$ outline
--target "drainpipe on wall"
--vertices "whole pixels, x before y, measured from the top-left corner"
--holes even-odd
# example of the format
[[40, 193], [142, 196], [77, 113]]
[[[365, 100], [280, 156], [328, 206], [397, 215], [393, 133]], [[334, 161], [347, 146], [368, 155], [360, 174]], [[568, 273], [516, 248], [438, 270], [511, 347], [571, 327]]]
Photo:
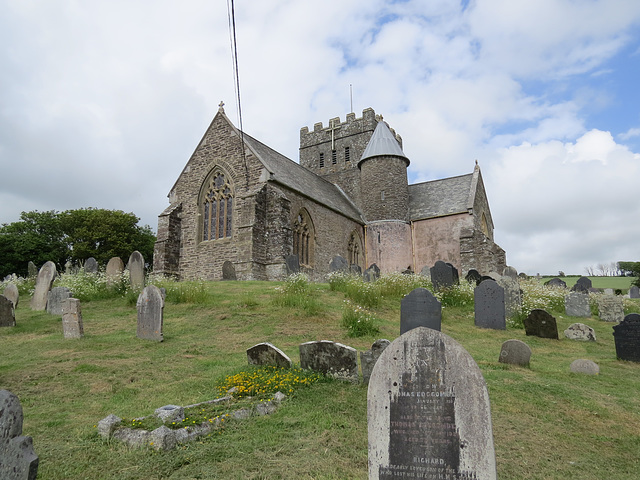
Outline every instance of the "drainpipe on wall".
[[414, 222], [410, 221], [411, 238], [412, 254], [412, 263], [413, 267], [412, 268], [414, 273], [417, 273], [416, 268], [417, 268], [416, 263], [416, 259], [415, 254], [416, 256], [415, 247], [415, 235]]
[[368, 251], [367, 244], [367, 225], [364, 225], [363, 234], [364, 232], [364, 264], [365, 262], [364, 269], [366, 270], [368, 267], [368, 262], [367, 255]]

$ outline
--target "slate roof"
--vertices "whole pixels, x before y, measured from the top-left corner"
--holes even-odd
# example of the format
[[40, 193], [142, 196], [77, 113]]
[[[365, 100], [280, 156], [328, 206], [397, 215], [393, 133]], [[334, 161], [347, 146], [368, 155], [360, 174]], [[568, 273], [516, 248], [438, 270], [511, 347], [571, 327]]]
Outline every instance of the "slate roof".
[[360, 160], [360, 162], [368, 158], [379, 156], [396, 156], [409, 160], [404, 153], [395, 137], [390, 130], [388, 126], [384, 121], [380, 121], [377, 125], [366, 147]]
[[417, 220], [468, 212], [472, 205], [469, 205], [472, 186], [473, 173], [464, 175], [409, 185], [409, 216], [410, 220]]

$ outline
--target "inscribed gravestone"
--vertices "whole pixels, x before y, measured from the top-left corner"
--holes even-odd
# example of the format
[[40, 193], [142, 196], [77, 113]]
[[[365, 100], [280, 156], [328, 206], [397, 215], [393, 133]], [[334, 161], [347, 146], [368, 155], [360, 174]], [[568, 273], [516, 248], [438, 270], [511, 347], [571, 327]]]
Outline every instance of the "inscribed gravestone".
[[159, 288], [154, 285], [151, 285], [144, 288], [137, 301], [137, 338], [159, 341], [163, 341], [163, 318], [164, 298]]
[[369, 479], [422, 478], [476, 479], [485, 480], [497, 478], [488, 392], [481, 371], [467, 351], [450, 337], [433, 329], [418, 327], [397, 338], [383, 351], [375, 366], [370, 379], [367, 398], [368, 412]]
[[16, 285], [11, 283], [7, 285], [3, 293], [3, 295], [7, 298], [12, 301], [15, 310], [16, 307], [17, 308], [19, 301], [19, 293], [18, 289]]
[[457, 270], [453, 265], [440, 261], [436, 261], [433, 267], [430, 268], [430, 274], [433, 287], [436, 290], [453, 286], [453, 285], [457, 284], [458, 277]]
[[62, 315], [62, 302], [68, 298], [73, 297], [71, 291], [66, 287], [54, 287], [48, 292], [47, 297], [47, 304], [46, 309], [49, 314], [56, 315]]
[[502, 345], [499, 360], [500, 363], [512, 364], [522, 366], [529, 366], [530, 362], [531, 354], [532, 353], [530, 347], [525, 343], [516, 339], [506, 340]]
[[591, 312], [589, 298], [588, 294], [583, 293], [576, 291], [574, 291], [565, 296], [565, 309], [566, 315], [576, 317], [591, 317]]
[[112, 257], [107, 264], [106, 269], [106, 279], [107, 285], [112, 285], [118, 283], [122, 277], [122, 274], [124, 270], [124, 263], [120, 257]]
[[565, 337], [572, 340], [585, 341], [596, 341], [596, 337], [594, 329], [584, 324], [580, 323], [574, 323], [567, 328], [564, 332]]
[[84, 272], [90, 274], [94, 274], [98, 272], [98, 265], [97, 260], [93, 257], [89, 257], [84, 263]]
[[300, 266], [299, 259], [298, 255], [287, 255], [285, 258], [285, 262], [287, 270], [287, 274], [289, 275], [296, 274], [300, 272]]
[[457, 268], [452, 264], [447, 262], [446, 264], [449, 266], [452, 272], [453, 276], [454, 285], [458, 285], [459, 283], [459, 273]]
[[522, 304], [520, 285], [518, 280], [507, 276], [501, 276], [495, 281], [504, 289], [505, 305], [505, 314], [507, 318], [511, 318], [520, 312]]
[[0, 295], [0, 327], [12, 327], [16, 326], [14, 307], [14, 305], [12, 301], [4, 296], [5, 295]]
[[378, 280], [380, 276], [380, 270], [377, 264], [373, 263], [370, 267], [366, 269], [363, 275], [365, 281], [370, 282], [372, 282]]
[[536, 336], [541, 338], [558, 339], [557, 323], [555, 317], [554, 317], [544, 310], [540, 309], [533, 309], [523, 322], [525, 327], [526, 336]]
[[374, 342], [370, 350], [364, 352], [360, 352], [360, 360], [364, 385], [368, 384], [373, 369], [379, 357], [384, 350], [391, 342], [386, 339], [379, 339]]
[[618, 359], [637, 362], [640, 362], [640, 314], [634, 313], [626, 315], [622, 322], [613, 326], [613, 334], [615, 342], [616, 354]]
[[475, 323], [476, 327], [502, 330], [506, 329], [506, 319], [505, 298], [504, 289], [493, 280], [484, 280], [474, 290], [474, 303]]
[[82, 315], [79, 300], [74, 298], [67, 298], [62, 303], [62, 317], [63, 335], [65, 339], [75, 339], [84, 337]]
[[587, 277], [581, 276], [576, 282], [576, 284], [580, 284], [581, 285], [587, 289], [592, 288], [592, 281]]
[[130, 256], [128, 263], [128, 267], [130, 275], [130, 279], [131, 287], [135, 290], [141, 290], [144, 286], [144, 259], [141, 253], [135, 250]]
[[591, 375], [599, 375], [599, 366], [594, 362], [590, 360], [586, 359], [577, 359], [571, 363], [570, 367], [570, 371], [574, 373], [579, 373]]
[[640, 298], [640, 289], [638, 286], [634, 285], [632, 285], [629, 290], [629, 297], [632, 298]]
[[235, 266], [232, 262], [227, 260], [223, 263], [222, 270], [222, 279], [225, 280], [233, 281], [237, 280]]
[[346, 259], [345, 260], [342, 256], [338, 255], [339, 256], [334, 256], [331, 261], [329, 267], [330, 272], [347, 271], [348, 271], [349, 265]]
[[602, 321], [609, 322], [619, 322], [623, 320], [624, 314], [623, 301], [621, 297], [610, 295], [602, 295], [598, 300], [598, 304], [599, 316]]
[[35, 290], [30, 303], [32, 310], [40, 311], [45, 310], [47, 302], [47, 295], [50, 290], [56, 275], [56, 268], [54, 262], [48, 261], [43, 266], [38, 273], [36, 280]]
[[407, 295], [401, 301], [401, 308], [400, 331], [401, 335], [414, 328], [422, 326], [434, 329], [440, 331], [442, 314], [441, 303], [431, 292], [424, 288], [416, 288]]
[[352, 381], [358, 381], [357, 355], [357, 351], [351, 347], [339, 343], [323, 340], [307, 342], [299, 345], [300, 364], [302, 369], [310, 369], [331, 375], [332, 376]]
[[566, 282], [558, 278], [554, 278], [543, 284], [546, 286], [560, 288], [566, 288]]
[[0, 479], [5, 480], [19, 479], [23, 480], [36, 480], [39, 460], [34, 451], [32, 437], [22, 436], [23, 420], [23, 411], [17, 396], [6, 390], [0, 390]]
[[284, 368], [289, 368], [293, 365], [291, 359], [282, 351], [270, 343], [266, 342], [255, 345], [246, 351], [249, 365], [262, 365], [279, 367]]

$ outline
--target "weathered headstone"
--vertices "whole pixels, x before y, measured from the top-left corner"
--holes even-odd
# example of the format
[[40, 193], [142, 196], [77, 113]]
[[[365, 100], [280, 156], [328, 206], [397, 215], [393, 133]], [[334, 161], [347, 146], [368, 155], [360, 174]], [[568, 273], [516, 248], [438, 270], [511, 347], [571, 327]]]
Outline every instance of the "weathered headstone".
[[94, 274], [98, 272], [98, 264], [97, 260], [93, 257], [90, 257], [84, 261], [84, 272], [88, 274]]
[[7, 480], [36, 480], [39, 460], [33, 448], [33, 442], [31, 437], [22, 435], [23, 421], [23, 411], [17, 396], [6, 390], [0, 390], [0, 479]]
[[363, 276], [362, 275], [362, 269], [359, 265], [355, 264], [351, 264], [349, 267], [349, 270], [351, 274], [357, 277]]
[[291, 359], [282, 351], [270, 343], [266, 342], [255, 345], [246, 351], [249, 365], [272, 366], [284, 368], [289, 368], [293, 365]]
[[29, 261], [28, 264], [28, 276], [31, 277], [35, 277], [37, 276], [39, 271], [36, 265], [31, 261]]
[[617, 358], [621, 360], [640, 362], [640, 314], [633, 313], [625, 316], [622, 322], [613, 326], [613, 333], [615, 344]]
[[351, 381], [358, 381], [357, 352], [354, 348], [338, 343], [326, 340], [303, 343], [299, 345], [300, 364], [302, 369], [309, 369], [320, 372], [339, 378]]
[[374, 342], [370, 350], [364, 352], [360, 352], [360, 361], [364, 385], [368, 384], [373, 369], [379, 357], [384, 350], [391, 342], [386, 339], [379, 339]]
[[54, 262], [48, 261], [43, 266], [38, 273], [34, 293], [30, 303], [32, 310], [41, 311], [46, 309], [47, 297], [57, 273]]
[[506, 314], [504, 289], [493, 280], [487, 280], [480, 283], [474, 290], [474, 301], [475, 323], [476, 327], [501, 330], [506, 330]]
[[344, 257], [338, 255], [333, 257], [330, 263], [329, 268], [330, 272], [348, 271], [349, 265], [347, 261]]
[[497, 479], [489, 398], [485, 382], [480, 369], [466, 350], [450, 337], [433, 329], [418, 327], [397, 338], [383, 351], [371, 375], [367, 394], [368, 413], [369, 479], [384, 480], [402, 478]]
[[503, 271], [502, 276], [508, 277], [512, 279], [517, 281], [518, 279], [518, 273], [516, 269], [514, 267], [510, 266], [506, 266]]
[[137, 301], [137, 338], [159, 341], [163, 341], [163, 318], [164, 298], [159, 288], [154, 285], [150, 285], [144, 288]]
[[469, 283], [475, 283], [477, 287], [480, 282], [480, 278], [481, 280], [482, 276], [478, 271], [474, 269], [470, 269], [465, 277], [465, 280]]
[[430, 268], [430, 272], [431, 280], [434, 290], [451, 287], [458, 284], [458, 275], [457, 270], [453, 265], [440, 261], [436, 261], [433, 267]]
[[605, 288], [604, 291], [605, 295], [614, 295], [614, 289], [610, 288]]
[[13, 302], [9, 299], [4, 296], [5, 295], [0, 295], [0, 327], [12, 327], [16, 326], [14, 306]]
[[17, 308], [19, 301], [19, 291], [16, 285], [12, 283], [9, 283], [5, 288], [3, 294], [5, 297], [12, 301], [15, 310], [16, 307]]
[[289, 275], [296, 274], [300, 272], [300, 266], [299, 259], [298, 255], [287, 255], [285, 258], [285, 262], [287, 270], [287, 274]]
[[567, 328], [564, 332], [565, 337], [572, 340], [585, 341], [596, 341], [596, 337], [594, 329], [584, 324], [580, 323], [574, 323]]
[[441, 326], [442, 311], [441, 302], [430, 292], [424, 288], [416, 288], [403, 298], [401, 302], [400, 333], [401, 335], [414, 328], [422, 326], [441, 331]]
[[499, 360], [500, 363], [510, 364], [522, 366], [529, 366], [532, 352], [530, 347], [525, 343], [516, 339], [506, 340], [502, 345]]
[[590, 375], [598, 375], [600, 370], [598, 365], [594, 362], [590, 360], [586, 359], [577, 359], [572, 362], [570, 366], [570, 371], [574, 373], [580, 373]]
[[141, 253], [135, 250], [130, 256], [128, 263], [128, 268], [129, 270], [131, 287], [135, 290], [140, 290], [144, 288], [145, 277], [144, 270], [144, 259]]
[[67, 298], [62, 303], [62, 319], [63, 335], [65, 339], [76, 339], [84, 337], [82, 316], [80, 304], [80, 300], [73, 298]]
[[232, 262], [227, 260], [223, 263], [222, 270], [222, 280], [229, 281], [233, 281], [237, 280], [235, 266]]
[[380, 270], [377, 264], [373, 263], [370, 267], [366, 269], [363, 275], [365, 281], [370, 282], [372, 282], [378, 280], [380, 276]]
[[640, 289], [638, 286], [634, 285], [632, 285], [629, 290], [629, 297], [632, 298], [640, 298]]
[[621, 297], [612, 295], [602, 295], [597, 300], [598, 304], [599, 316], [602, 321], [609, 322], [619, 322], [623, 320], [624, 314], [623, 301]]
[[65, 274], [69, 274], [68, 275], [73, 273], [73, 263], [69, 260], [68, 259], [64, 266]]
[[591, 315], [590, 303], [588, 294], [583, 293], [576, 291], [574, 291], [565, 296], [565, 309], [566, 315], [576, 317], [590, 317]]
[[72, 297], [72, 294], [69, 288], [65, 287], [54, 287], [48, 292], [47, 297], [47, 302], [46, 309], [49, 314], [56, 315], [62, 315], [62, 302], [67, 299]]
[[522, 299], [519, 281], [517, 279], [517, 275], [515, 278], [507, 276], [501, 276], [495, 281], [504, 289], [505, 309], [505, 314], [507, 318], [511, 318], [520, 312], [522, 304]]
[[540, 309], [533, 309], [530, 313], [524, 320], [525, 331], [527, 336], [536, 336], [541, 338], [558, 339], [557, 323], [555, 317], [554, 317], [544, 310]]
[[107, 264], [106, 269], [106, 279], [107, 285], [112, 285], [118, 283], [122, 277], [122, 274], [124, 270], [124, 263], [120, 257], [112, 257]]
[[558, 278], [553, 278], [545, 283], [544, 285], [546, 286], [560, 288], [566, 288], [566, 282]]

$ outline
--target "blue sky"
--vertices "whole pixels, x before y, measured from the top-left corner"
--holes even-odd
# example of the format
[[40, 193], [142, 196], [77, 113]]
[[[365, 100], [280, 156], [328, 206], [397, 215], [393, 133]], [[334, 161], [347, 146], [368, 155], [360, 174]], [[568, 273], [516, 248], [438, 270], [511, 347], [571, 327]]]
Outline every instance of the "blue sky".
[[[300, 128], [338, 116], [343, 120], [350, 109], [349, 85], [353, 85], [353, 108], [358, 117], [364, 108], [373, 107], [403, 137], [405, 153], [411, 158], [410, 180], [415, 182], [468, 173], [479, 160], [493, 213], [496, 241], [506, 250], [508, 263], [526, 273], [584, 273], [585, 267], [623, 260], [640, 260], [640, 205], [636, 195], [640, 169], [640, 2], [629, 0], [529, 0], [423, 1], [329, 0], [321, 3], [268, 0], [236, 3], [237, 37], [244, 131], [297, 161]], [[149, 0], [97, 2], [62, 0], [0, 0], [0, 223], [16, 221], [21, 211], [97, 207], [132, 211], [155, 229], [157, 215], [168, 205], [167, 194], [217, 110], [219, 101], [225, 100], [227, 114], [237, 124], [226, 2]]]

